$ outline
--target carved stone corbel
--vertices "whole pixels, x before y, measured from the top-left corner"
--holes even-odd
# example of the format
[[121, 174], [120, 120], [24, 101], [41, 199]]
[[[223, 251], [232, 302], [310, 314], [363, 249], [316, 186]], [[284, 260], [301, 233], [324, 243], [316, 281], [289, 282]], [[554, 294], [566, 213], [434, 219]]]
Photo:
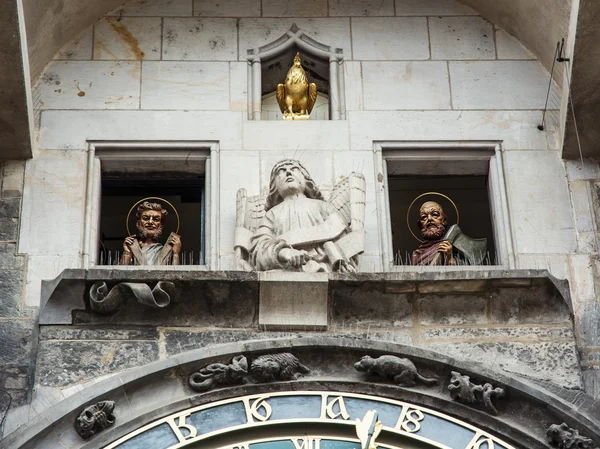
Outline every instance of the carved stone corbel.
[[555, 424], [551, 425], [546, 432], [547, 439], [551, 446], [561, 449], [593, 449], [595, 446], [591, 439], [580, 435], [578, 430], [569, 427], [566, 423], [559, 424], [561, 425]]
[[374, 376], [383, 379], [393, 379], [396, 384], [405, 387], [410, 387], [415, 386], [418, 381], [426, 385], [435, 385], [439, 382], [434, 378], [426, 378], [419, 374], [415, 365], [409, 359], [388, 355], [384, 355], [374, 359], [367, 355], [360, 358], [362, 359], [353, 365], [357, 371], [365, 373], [370, 376]]
[[76, 432], [84, 439], [88, 439], [97, 433], [111, 426], [115, 423], [115, 419], [113, 412], [115, 405], [115, 401], [101, 401], [84, 409], [77, 418], [74, 425]]
[[494, 415], [498, 414], [497, 410], [492, 403], [492, 397], [502, 398], [505, 394], [505, 390], [499, 387], [495, 388], [490, 384], [478, 385], [471, 382], [469, 376], [463, 375], [457, 372], [453, 371], [451, 373], [452, 377], [448, 386], [448, 390], [452, 399], [462, 403], [470, 404], [473, 403], [483, 403], [486, 408]]
[[105, 281], [99, 281], [92, 285], [89, 292], [89, 297], [90, 307], [92, 311], [103, 314], [110, 314], [116, 311], [129, 299], [135, 300], [145, 306], [156, 308], [163, 308], [169, 305], [176, 292], [174, 282], [159, 281], [152, 290], [146, 283], [135, 283], [123, 282], [116, 285], [109, 290]]

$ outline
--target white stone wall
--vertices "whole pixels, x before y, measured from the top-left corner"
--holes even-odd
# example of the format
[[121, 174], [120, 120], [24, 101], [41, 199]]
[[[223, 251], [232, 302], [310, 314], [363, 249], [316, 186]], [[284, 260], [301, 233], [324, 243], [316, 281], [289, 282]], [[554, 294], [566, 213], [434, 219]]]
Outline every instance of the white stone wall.
[[[83, 241], [87, 142], [91, 140], [116, 141], [218, 141], [220, 152], [219, 265], [213, 269], [234, 269], [233, 243], [235, 220], [235, 192], [244, 186], [251, 195], [266, 191], [271, 165], [282, 157], [299, 157], [325, 192], [352, 169], [367, 176], [367, 247], [359, 269], [366, 271], [381, 271], [380, 249], [373, 147], [375, 141], [454, 142], [497, 141], [502, 145], [510, 217], [518, 268], [548, 268], [559, 277], [569, 276], [567, 258], [578, 249], [568, 187], [555, 130], [538, 131], [548, 87], [548, 72], [513, 38], [455, 0], [245, 0], [231, 3], [206, 0], [137, 0], [109, 14], [58, 54], [36, 85], [35, 93], [39, 130], [34, 159], [27, 163], [23, 215], [33, 219], [22, 226], [19, 250], [30, 255], [26, 303], [36, 305], [39, 300], [39, 279], [55, 277], [65, 266], [80, 266]], [[317, 41], [343, 49], [347, 120], [295, 122], [247, 121], [247, 50], [271, 42], [287, 31], [294, 23]]]

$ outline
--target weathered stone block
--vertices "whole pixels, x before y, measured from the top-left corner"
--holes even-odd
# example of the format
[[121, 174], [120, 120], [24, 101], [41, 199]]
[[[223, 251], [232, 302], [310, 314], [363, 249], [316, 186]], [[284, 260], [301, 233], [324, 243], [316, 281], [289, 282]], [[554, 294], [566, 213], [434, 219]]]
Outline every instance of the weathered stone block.
[[471, 295], [437, 295], [434, 297], [422, 297], [417, 300], [417, 305], [419, 312], [419, 322], [424, 325], [434, 325], [481, 324], [487, 323], [487, 300], [479, 296]]
[[354, 59], [365, 60], [395, 60], [410, 59], [421, 60], [429, 58], [429, 43], [426, 17], [404, 17], [402, 18], [352, 18], [352, 39], [354, 55]]
[[[237, 60], [237, 23], [235, 19], [208, 19], [186, 18], [165, 18], [163, 28], [163, 43], [162, 60], [191, 60], [224, 61]], [[185, 109], [182, 105], [181, 109]]]
[[43, 386], [65, 386], [93, 379], [99, 376], [121, 371], [130, 368], [142, 366], [159, 359], [158, 343], [154, 342], [134, 341], [111, 341], [49, 341], [40, 343], [37, 365], [36, 382]]
[[20, 198], [12, 198], [10, 199], [0, 199], [0, 218], [18, 218], [19, 216]]
[[422, 283], [417, 286], [420, 293], [463, 293], [482, 292], [486, 286], [486, 280], [463, 280], [459, 281], [435, 281]]
[[544, 109], [548, 85], [548, 73], [538, 61], [470, 61], [468, 62], [450, 62], [450, 71], [453, 101], [454, 107], [458, 109]]
[[60, 60], [92, 60], [94, 27], [89, 27], [77, 37], [66, 45], [55, 55], [53, 59]]
[[594, 212], [591, 185], [590, 181], [572, 181], [569, 183], [576, 228], [578, 232], [589, 232], [594, 231]]
[[126, 3], [126, 4], [114, 10], [110, 15], [123, 16], [152, 16], [157, 17], [168, 16], [183, 17], [192, 15], [192, 0], [155, 0], [151, 1], [143, 0], [135, 0]]
[[545, 288], [541, 286], [539, 288], [533, 289], [520, 289], [504, 288], [496, 291], [492, 291], [490, 297], [490, 315], [492, 323], [501, 324], [552, 323], [566, 323], [570, 322], [570, 313], [567, 305], [557, 292], [549, 287]]
[[78, 61], [55, 61], [50, 63], [36, 87], [40, 97], [41, 109], [134, 109], [139, 107], [139, 92], [141, 67], [139, 62]]
[[440, 352], [463, 361], [472, 361], [477, 360], [483, 366], [496, 371], [500, 370], [538, 380], [548, 380], [555, 384], [568, 388], [580, 389], [583, 385], [579, 369], [577, 350], [574, 343], [553, 343], [549, 342], [539, 343], [530, 342], [526, 343], [516, 342], [464, 343], [453, 342], [426, 345], [427, 348]]
[[498, 59], [536, 59], [535, 55], [520, 43], [519, 40], [512, 36], [502, 29], [498, 29], [496, 32], [496, 48], [498, 56]]
[[454, 341], [461, 340], [466, 341], [481, 342], [487, 340], [497, 340], [502, 339], [503, 341], [512, 340], [554, 340], [558, 342], [563, 342], [567, 339], [571, 340], [575, 337], [570, 327], [521, 327], [449, 327], [423, 330], [420, 337], [432, 343], [447, 339]]
[[24, 268], [24, 259], [20, 256], [16, 256], [16, 243], [0, 243], [0, 269], [16, 270]]
[[0, 352], [0, 369], [9, 369], [17, 368], [17, 372], [26, 374], [27, 369], [31, 363], [31, 351], [33, 343], [33, 332], [34, 322], [23, 320], [12, 320], [10, 321], [0, 321], [0, 348], [3, 348]]
[[218, 0], [194, 0], [194, 15], [198, 16], [213, 17], [259, 17], [261, 14], [261, 0], [239, 0], [235, 2], [225, 2]]
[[0, 317], [15, 317], [21, 315], [20, 308], [20, 301], [23, 294], [23, 274], [22, 270], [4, 270], [0, 269]]
[[157, 60], [161, 58], [161, 17], [125, 17], [117, 18], [109, 16], [97, 22], [94, 28], [94, 60]]
[[471, 60], [482, 59], [496, 59], [493, 25], [481, 17], [429, 17], [429, 24], [431, 43], [431, 51], [432, 59], [456, 60], [465, 59]]
[[375, 0], [329, 0], [329, 16], [336, 16], [394, 16], [394, 0], [385, 0], [381, 1]]
[[[70, 148], [70, 153], [74, 148], [86, 149], [88, 140], [119, 140], [126, 136], [128, 140], [153, 140], [164, 141], [169, 140], [178, 141], [183, 140], [210, 141], [219, 140], [221, 150], [234, 148], [239, 149], [242, 144], [241, 112], [217, 111], [206, 112], [202, 111], [46, 111], [42, 114], [40, 146], [47, 149], [59, 149]], [[61, 123], [70, 122], [70, 134], [62, 132]], [[226, 134], [221, 131], [227, 129]]]
[[[563, 163], [558, 152], [544, 150], [542, 151], [506, 151], [504, 159], [508, 201], [510, 205], [513, 233], [516, 243], [515, 252], [520, 253], [557, 254], [573, 253], [576, 247], [576, 240], [569, 195]], [[531, 216], [536, 217], [535, 222], [531, 222]], [[548, 183], [547, 179], [552, 179], [556, 182]]]
[[321, 273], [260, 272], [259, 275], [260, 287], [258, 324], [268, 329], [307, 329], [320, 330], [326, 328], [328, 323], [328, 273]]
[[[540, 133], [537, 127], [540, 117], [539, 112], [531, 111], [348, 111], [351, 149], [368, 150], [373, 148], [373, 141], [398, 141], [426, 140], [435, 135], [436, 139], [457, 141], [466, 140], [502, 140], [504, 149], [510, 150], [521, 149], [535, 149], [546, 148], [548, 144], [544, 133]], [[521, 188], [510, 188], [509, 193], [513, 191], [517, 194], [525, 189], [531, 189], [535, 185], [526, 176], [520, 175], [520, 181], [528, 186]], [[540, 168], [541, 164], [534, 162], [527, 165], [520, 164], [521, 169], [530, 167], [538, 172], [537, 177], [548, 177]], [[543, 181], [539, 186], [544, 190], [547, 186]], [[553, 152], [547, 152], [549, 157], [556, 157]], [[545, 245], [537, 245], [538, 250]], [[524, 202], [524, 195], [520, 195]]]
[[44, 341], [49, 340], [76, 340], [74, 341], [88, 340], [158, 340], [159, 337], [157, 329], [153, 328], [128, 329], [106, 328], [91, 328], [72, 326], [40, 326], [40, 340]]
[[364, 110], [426, 109], [450, 109], [450, 92], [447, 66], [446, 62], [431, 61], [423, 62], [413, 61], [415, 62], [363, 62], [364, 98]]
[[368, 326], [388, 328], [392, 327], [408, 327], [413, 325], [413, 306], [409, 295], [403, 294], [385, 294], [377, 287], [366, 283], [359, 286], [346, 286], [342, 288], [337, 288], [332, 294], [332, 309], [331, 325], [340, 330], [347, 326]]
[[1, 192], [0, 196], [5, 199], [10, 198], [17, 198], [21, 197], [23, 190], [23, 185], [25, 166], [25, 162], [17, 160], [15, 161], [4, 161], [3, 166], [3, 174], [1, 178]]
[[0, 241], [16, 241], [18, 232], [18, 218], [0, 218]]
[[583, 347], [600, 347], [600, 306], [597, 300], [584, 301], [580, 306], [577, 314], [579, 318], [579, 323], [581, 338], [580, 345]]
[[396, 16], [456, 16], [479, 15], [476, 11], [464, 5], [456, 0], [396, 0]]
[[262, 15], [268, 17], [314, 17], [327, 16], [327, 0], [262, 0]]
[[181, 62], [158, 61], [144, 63], [142, 77], [141, 109], [185, 109], [208, 110], [229, 110], [230, 106], [229, 97], [229, 65], [224, 62]]

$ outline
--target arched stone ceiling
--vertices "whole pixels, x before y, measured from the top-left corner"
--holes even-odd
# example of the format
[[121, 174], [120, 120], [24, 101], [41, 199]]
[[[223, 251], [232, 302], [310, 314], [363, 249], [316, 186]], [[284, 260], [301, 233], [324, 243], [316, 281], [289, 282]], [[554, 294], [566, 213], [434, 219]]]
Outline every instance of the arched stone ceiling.
[[[75, 38], [84, 30], [96, 22], [104, 14], [123, 4], [123, 0], [22, 0], [24, 8], [32, 84], [41, 74], [45, 66], [59, 50], [63, 46]], [[462, 2], [476, 10], [490, 21], [504, 28], [535, 53], [546, 67], [550, 68], [556, 44], [559, 39], [567, 37], [571, 0], [463, 0]], [[133, 0], [141, 2], [152, 0]]]

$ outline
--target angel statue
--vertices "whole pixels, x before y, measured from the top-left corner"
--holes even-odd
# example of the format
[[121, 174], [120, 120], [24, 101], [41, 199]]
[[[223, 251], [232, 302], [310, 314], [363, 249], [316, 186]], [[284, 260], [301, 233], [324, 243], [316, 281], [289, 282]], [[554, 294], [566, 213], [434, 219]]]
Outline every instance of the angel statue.
[[277, 162], [271, 172], [268, 196], [247, 197], [245, 189], [238, 190], [237, 199], [236, 230], [234, 247], [240, 267], [248, 271], [282, 270], [312, 272], [356, 272], [357, 258], [364, 250], [365, 179], [361, 174], [353, 173], [335, 186], [327, 202], [306, 169], [296, 160], [287, 159]]
[[284, 84], [278, 84], [276, 94], [277, 99], [284, 120], [297, 120], [308, 119], [316, 100], [317, 92], [315, 83], [309, 83], [305, 72], [301, 64], [300, 54], [296, 53], [292, 67], [288, 71]]

